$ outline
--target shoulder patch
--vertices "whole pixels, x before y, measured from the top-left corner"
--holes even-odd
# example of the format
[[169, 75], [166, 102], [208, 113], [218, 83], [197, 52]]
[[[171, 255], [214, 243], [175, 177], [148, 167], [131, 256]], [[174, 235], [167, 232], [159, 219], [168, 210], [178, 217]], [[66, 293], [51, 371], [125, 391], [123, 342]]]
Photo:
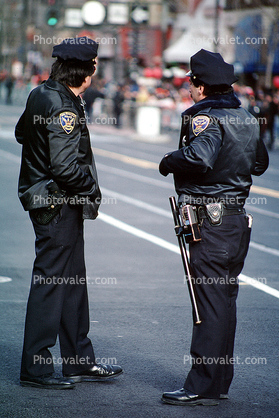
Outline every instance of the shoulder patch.
[[211, 119], [207, 116], [197, 116], [193, 118], [192, 123], [192, 130], [195, 136], [197, 136], [198, 135], [208, 127], [210, 120]]
[[71, 112], [67, 111], [59, 114], [59, 120], [62, 127], [64, 131], [68, 134], [69, 134], [73, 131], [75, 124], [76, 118], [76, 114], [75, 114]]

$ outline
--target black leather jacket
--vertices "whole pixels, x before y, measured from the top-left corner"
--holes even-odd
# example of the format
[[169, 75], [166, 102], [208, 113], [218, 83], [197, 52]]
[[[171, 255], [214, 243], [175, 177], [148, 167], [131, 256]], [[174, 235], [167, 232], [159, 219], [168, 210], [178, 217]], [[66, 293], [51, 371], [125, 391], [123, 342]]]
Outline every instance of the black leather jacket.
[[50, 180], [54, 180], [61, 190], [65, 191], [67, 196], [73, 196], [77, 195], [83, 197], [83, 218], [95, 219], [101, 198], [93, 154], [91, 149], [90, 138], [86, 123], [84, 111], [80, 97], [75, 95], [69, 88], [54, 80], [50, 79], [36, 88], [29, 95], [25, 110], [16, 126], [15, 135], [18, 142], [23, 145], [21, 167], [19, 181], [19, 197], [25, 210], [30, 210], [48, 206], [48, 193], [47, 184]]
[[229, 207], [243, 205], [248, 196], [252, 181], [251, 174], [260, 175], [268, 168], [268, 154], [259, 134], [259, 127], [256, 119], [248, 112], [240, 106], [240, 102], [234, 94], [234, 93], [219, 95], [207, 97], [182, 113], [182, 124], [179, 149], [165, 155], [160, 164], [160, 173], [165, 176], [169, 173], [174, 173], [174, 178], [176, 191], [179, 196], [179, 201], [196, 204], [204, 204], [222, 200]]

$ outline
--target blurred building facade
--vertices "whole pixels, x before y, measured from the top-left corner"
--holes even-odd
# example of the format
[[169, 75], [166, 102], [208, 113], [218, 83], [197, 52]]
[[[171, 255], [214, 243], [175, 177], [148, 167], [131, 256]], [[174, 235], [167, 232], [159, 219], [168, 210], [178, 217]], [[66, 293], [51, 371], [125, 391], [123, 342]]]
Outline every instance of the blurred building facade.
[[17, 78], [21, 76], [28, 78], [37, 73], [41, 73], [50, 66], [52, 46], [67, 37], [88, 35], [99, 41], [99, 75], [104, 78], [121, 80], [139, 74], [155, 74], [159, 78], [165, 68], [174, 67], [188, 68], [190, 57], [201, 48], [220, 52], [228, 62], [233, 63], [242, 81], [252, 85], [260, 81], [272, 88], [273, 76], [279, 73], [279, 0], [125, 0], [84, 2], [84, 0], [8, 0], [0, 0], [0, 69], [9, 71]]
[[[86, 2], [82, 0], [9, 0], [0, 0], [0, 68], [11, 68], [14, 62], [21, 62], [28, 72], [40, 71], [50, 63], [49, 58], [53, 45], [66, 37], [87, 35], [98, 40], [100, 44], [99, 52], [100, 64], [100, 71], [107, 71], [106, 75], [121, 78], [135, 70], [137, 66], [142, 67], [157, 65], [161, 64], [162, 52], [167, 45], [169, 28], [174, 17], [179, 13], [186, 10], [187, 1], [167, 0], [106, 1], [94, 2]], [[90, 3], [93, 8], [88, 12], [83, 10]], [[102, 16], [102, 8], [104, 12], [103, 17], [99, 15], [99, 20], [93, 19], [99, 12]]]

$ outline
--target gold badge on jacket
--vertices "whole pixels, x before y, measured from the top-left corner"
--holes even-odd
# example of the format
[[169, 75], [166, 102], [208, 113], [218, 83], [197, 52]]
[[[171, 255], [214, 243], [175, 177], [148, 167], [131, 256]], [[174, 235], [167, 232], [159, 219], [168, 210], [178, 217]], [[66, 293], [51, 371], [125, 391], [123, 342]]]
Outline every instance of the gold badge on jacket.
[[67, 112], [64, 112], [60, 113], [59, 117], [60, 123], [64, 131], [68, 134], [69, 134], [73, 131], [75, 124], [76, 116], [74, 113], [66, 111]]
[[195, 136], [197, 136], [198, 135], [208, 127], [210, 120], [211, 119], [207, 116], [196, 116], [192, 121], [192, 129]]

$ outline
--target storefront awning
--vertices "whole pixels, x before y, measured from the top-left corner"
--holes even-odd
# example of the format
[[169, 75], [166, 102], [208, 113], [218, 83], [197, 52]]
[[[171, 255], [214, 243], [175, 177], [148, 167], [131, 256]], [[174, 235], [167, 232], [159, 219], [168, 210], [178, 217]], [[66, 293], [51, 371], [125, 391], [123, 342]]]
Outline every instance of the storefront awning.
[[214, 37], [210, 38], [201, 33], [200, 34], [188, 31], [186, 31], [174, 44], [170, 46], [164, 51], [163, 56], [165, 62], [169, 63], [173, 62], [188, 63], [190, 62], [190, 57], [203, 48], [204, 49], [214, 51], [214, 45], [213, 38]]

